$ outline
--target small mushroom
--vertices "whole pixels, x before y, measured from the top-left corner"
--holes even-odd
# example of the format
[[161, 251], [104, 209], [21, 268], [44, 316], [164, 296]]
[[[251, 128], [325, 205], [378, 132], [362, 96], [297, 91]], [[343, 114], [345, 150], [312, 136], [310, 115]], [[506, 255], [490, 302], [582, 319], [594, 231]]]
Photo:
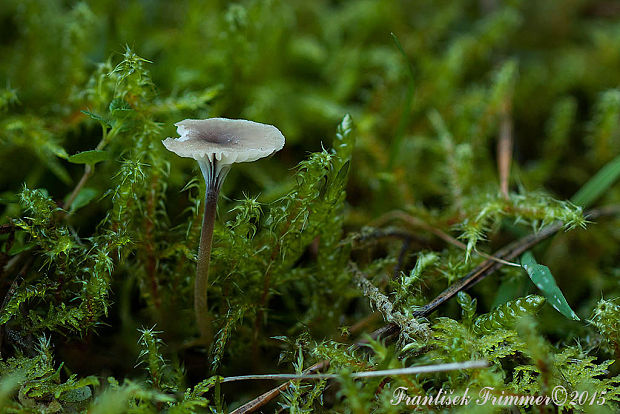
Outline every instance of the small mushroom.
[[220, 189], [231, 165], [236, 162], [251, 162], [270, 155], [284, 147], [285, 139], [281, 132], [274, 126], [246, 120], [219, 118], [212, 118], [203, 120], [187, 119], [175, 124], [180, 138], [167, 138], [161, 142], [166, 148], [180, 156], [197, 160], [205, 180], [206, 186], [205, 203], [194, 290], [194, 306], [196, 319], [202, 340], [209, 341], [211, 336], [211, 328], [207, 304], [207, 292], [209, 268], [217, 201]]

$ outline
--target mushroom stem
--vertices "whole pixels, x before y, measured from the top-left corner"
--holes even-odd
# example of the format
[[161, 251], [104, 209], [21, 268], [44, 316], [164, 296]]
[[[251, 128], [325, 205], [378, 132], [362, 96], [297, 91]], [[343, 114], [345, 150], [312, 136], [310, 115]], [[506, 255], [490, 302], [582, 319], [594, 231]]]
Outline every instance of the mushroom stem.
[[213, 234], [217, 208], [217, 202], [221, 186], [229, 169], [228, 165], [220, 168], [217, 164], [215, 157], [212, 162], [207, 159], [199, 162], [206, 183], [205, 203], [198, 256], [194, 292], [194, 307], [197, 324], [200, 332], [201, 339], [208, 342], [210, 341], [212, 332], [211, 325], [211, 319], [208, 310], [207, 294], [210, 262]]
[[208, 188], [205, 199], [205, 204], [198, 257], [194, 293], [194, 306], [197, 322], [202, 339], [210, 338], [211, 334], [211, 326], [207, 303], [207, 290], [212, 242], [217, 203], [218, 193], [217, 189], [209, 191]]

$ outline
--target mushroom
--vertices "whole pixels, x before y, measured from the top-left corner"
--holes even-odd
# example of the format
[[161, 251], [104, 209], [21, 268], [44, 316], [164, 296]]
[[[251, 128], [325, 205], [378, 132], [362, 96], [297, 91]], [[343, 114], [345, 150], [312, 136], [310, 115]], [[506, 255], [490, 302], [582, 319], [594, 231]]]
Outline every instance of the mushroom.
[[186, 119], [175, 124], [180, 138], [167, 138], [161, 142], [169, 150], [182, 157], [194, 158], [198, 162], [206, 184], [205, 204], [194, 289], [194, 303], [195, 315], [202, 340], [210, 341], [211, 331], [207, 303], [207, 290], [211, 250], [218, 195], [223, 182], [232, 164], [238, 162], [251, 162], [270, 155], [284, 147], [285, 139], [281, 132], [274, 126], [246, 120], [219, 118], [212, 118], [203, 120]]

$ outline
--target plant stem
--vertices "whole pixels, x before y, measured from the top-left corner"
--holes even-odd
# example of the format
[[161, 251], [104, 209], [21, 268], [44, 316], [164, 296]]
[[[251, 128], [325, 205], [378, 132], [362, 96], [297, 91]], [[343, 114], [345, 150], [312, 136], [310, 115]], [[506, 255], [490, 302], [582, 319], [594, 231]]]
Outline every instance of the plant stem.
[[202, 340], [206, 341], [210, 341], [211, 335], [211, 322], [208, 310], [207, 293], [209, 271], [213, 234], [220, 185], [211, 185], [207, 182], [204, 213], [203, 218], [195, 281], [194, 300], [194, 306], [196, 319]]
[[[63, 205], [63, 209], [69, 209], [80, 191], [92, 174], [94, 170], [94, 165], [85, 165], [84, 172], [80, 180], [65, 203]], [[120, 126], [112, 128], [110, 132], [108, 133], [106, 126], [102, 124], [103, 131], [102, 135], [103, 135], [95, 150], [100, 151], [104, 148], [109, 141], [111, 137], [115, 136], [119, 129], [120, 131]]]
[[93, 167], [90, 165], [86, 165], [82, 176], [80, 180], [65, 203], [63, 205], [63, 209], [69, 209], [73, 203], [78, 194], [87, 181], [91, 175], [93, 171]]

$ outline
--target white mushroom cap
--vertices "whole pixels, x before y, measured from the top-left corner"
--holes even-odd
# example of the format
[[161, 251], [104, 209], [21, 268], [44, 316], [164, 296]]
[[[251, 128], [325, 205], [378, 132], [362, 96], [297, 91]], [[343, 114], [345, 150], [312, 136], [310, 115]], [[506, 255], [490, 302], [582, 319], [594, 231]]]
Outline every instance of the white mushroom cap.
[[283, 148], [285, 141], [283, 134], [274, 126], [246, 120], [219, 118], [212, 118], [203, 120], [186, 119], [175, 124], [180, 137], [175, 139], [170, 137], [162, 141], [163, 145], [169, 150], [182, 157], [194, 158], [200, 162], [208, 161], [210, 163], [216, 160], [219, 166], [223, 166], [238, 162], [251, 162], [267, 156]]

